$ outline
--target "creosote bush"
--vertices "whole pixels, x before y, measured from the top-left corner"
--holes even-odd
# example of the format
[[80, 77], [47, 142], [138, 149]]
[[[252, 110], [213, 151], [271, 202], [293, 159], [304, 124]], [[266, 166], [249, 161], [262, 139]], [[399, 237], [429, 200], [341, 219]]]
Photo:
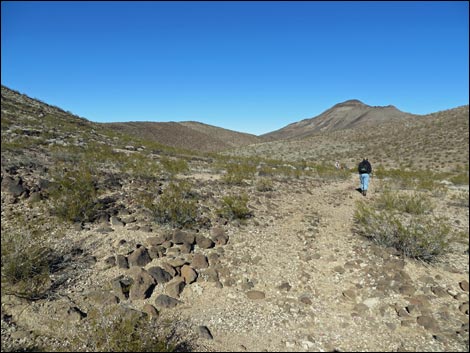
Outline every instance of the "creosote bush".
[[430, 262], [447, 250], [451, 236], [450, 228], [445, 219], [433, 219], [423, 215], [419, 216], [407, 217], [402, 214], [385, 210], [379, 211], [360, 201], [354, 215], [356, 225], [356, 231], [360, 234], [372, 240], [378, 244], [387, 247], [394, 247], [406, 256]]
[[256, 184], [256, 190], [260, 192], [265, 192], [274, 190], [273, 189], [273, 183], [271, 179], [265, 177], [258, 179], [258, 180]]
[[160, 161], [161, 164], [165, 170], [167, 172], [172, 176], [189, 171], [189, 166], [186, 160], [180, 158], [176, 159], [172, 159], [167, 157], [162, 157]]
[[227, 163], [225, 167], [226, 169], [226, 174], [223, 175], [222, 180], [228, 184], [235, 185], [243, 185], [245, 180], [252, 180], [256, 171], [256, 165], [254, 164], [239, 162], [241, 163]]
[[134, 177], [151, 178], [156, 176], [160, 174], [161, 170], [160, 166], [154, 161], [150, 159], [146, 156], [141, 154], [133, 154], [128, 156], [124, 154], [121, 154], [120, 160], [123, 161], [118, 164], [121, 167], [122, 171], [128, 173]]
[[88, 314], [86, 325], [81, 325], [80, 329], [76, 332], [72, 340], [72, 351], [117, 352], [173, 352], [177, 346], [164, 338], [155, 320], [149, 321], [146, 315], [130, 309], [124, 309], [118, 306], [108, 306], [108, 307], [91, 310]]
[[239, 195], [230, 195], [222, 197], [222, 207], [217, 210], [217, 214], [222, 217], [230, 219], [245, 219], [251, 217], [253, 213], [249, 209], [247, 205], [249, 199], [247, 194], [244, 193]]
[[333, 165], [327, 164], [318, 164], [314, 166], [315, 173], [320, 179], [329, 180], [345, 180], [351, 177], [351, 172], [347, 169], [336, 169]]
[[434, 206], [430, 198], [425, 195], [421, 193], [413, 193], [409, 195], [404, 194], [402, 195], [395, 194], [390, 191], [384, 191], [376, 201], [376, 206], [380, 209], [388, 211], [395, 211], [402, 212], [410, 214], [418, 215], [430, 213], [433, 210]]
[[52, 203], [53, 211], [57, 216], [63, 220], [71, 222], [84, 221], [88, 221], [92, 220], [100, 206], [97, 200], [98, 195], [96, 186], [97, 182], [93, 169], [86, 165], [82, 164], [75, 167], [57, 169], [54, 176], [54, 184], [50, 194]]
[[157, 192], [143, 196], [142, 201], [144, 206], [151, 211], [157, 222], [163, 224], [169, 224], [176, 227], [182, 226], [180, 227], [190, 226], [196, 222], [198, 212], [197, 201], [191, 191], [191, 185], [188, 183], [183, 181], [177, 182], [171, 181], [164, 189], [161, 193]]

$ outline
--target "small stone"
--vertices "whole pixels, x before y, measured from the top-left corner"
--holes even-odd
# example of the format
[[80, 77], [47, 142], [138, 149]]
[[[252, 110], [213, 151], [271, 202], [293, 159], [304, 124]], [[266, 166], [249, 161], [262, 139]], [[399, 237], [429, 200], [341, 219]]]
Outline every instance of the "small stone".
[[208, 326], [198, 326], [197, 329], [197, 333], [198, 333], [200, 337], [211, 340], [213, 339], [213, 337], [210, 331], [207, 327]]
[[469, 303], [467, 302], [468, 303], [464, 303], [459, 306], [459, 310], [463, 313], [468, 315], [469, 313]]
[[265, 293], [261, 291], [253, 290], [252, 291], [248, 291], [246, 294], [249, 299], [255, 300], [264, 299], [265, 297]]
[[348, 299], [353, 300], [356, 298], [356, 294], [354, 290], [350, 289], [343, 291], [343, 293], [342, 293], [344, 297]]
[[333, 270], [337, 273], [342, 274], [346, 271], [345, 270], [342, 266], [335, 266]]
[[417, 323], [425, 328], [425, 329], [430, 330], [434, 330], [438, 328], [438, 327], [437, 323], [435, 319], [429, 316], [419, 316], [417, 319]]

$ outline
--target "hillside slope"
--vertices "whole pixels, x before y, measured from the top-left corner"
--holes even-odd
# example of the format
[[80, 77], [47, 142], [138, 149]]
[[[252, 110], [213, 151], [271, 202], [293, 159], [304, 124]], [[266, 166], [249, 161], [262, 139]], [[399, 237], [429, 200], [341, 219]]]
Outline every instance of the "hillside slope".
[[108, 123], [104, 125], [111, 129], [161, 143], [173, 147], [204, 152], [216, 152], [259, 142], [262, 140], [254, 135], [229, 130], [197, 122], [126, 122], [124, 123]]
[[302, 160], [328, 163], [332, 165], [336, 159], [344, 165], [353, 166], [363, 157], [368, 157], [375, 167], [421, 169], [437, 171], [468, 170], [469, 152], [469, 105], [464, 106], [427, 115], [401, 118], [372, 126], [357, 127], [348, 129], [317, 132], [307, 137], [267, 142], [239, 148], [227, 153], [240, 156], [253, 156], [284, 159], [285, 160]]

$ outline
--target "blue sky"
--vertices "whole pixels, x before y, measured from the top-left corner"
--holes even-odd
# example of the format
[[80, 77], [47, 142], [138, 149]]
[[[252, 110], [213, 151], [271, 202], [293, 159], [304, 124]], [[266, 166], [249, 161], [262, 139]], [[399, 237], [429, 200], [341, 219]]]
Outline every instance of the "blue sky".
[[469, 5], [467, 1], [394, 2], [284, 1], [185, 2], [91, 1], [83, 2], [1, 1], [1, 77], [3, 85], [96, 122], [137, 121], [196, 121], [257, 135], [273, 131], [293, 122], [316, 116], [334, 105], [349, 99], [358, 99], [369, 105], [393, 105], [405, 112], [424, 114], [468, 104], [469, 88]]

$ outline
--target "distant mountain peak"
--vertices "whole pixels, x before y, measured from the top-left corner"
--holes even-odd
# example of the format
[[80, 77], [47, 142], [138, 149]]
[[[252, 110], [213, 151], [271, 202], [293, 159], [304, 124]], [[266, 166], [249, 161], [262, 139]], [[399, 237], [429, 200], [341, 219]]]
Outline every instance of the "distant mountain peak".
[[382, 106], [372, 106], [365, 104], [357, 99], [352, 99], [337, 104], [315, 117], [309, 119], [305, 119], [299, 122], [290, 124], [285, 127], [262, 136], [269, 140], [306, 137], [316, 133], [355, 128], [361, 128], [367, 126], [380, 125], [387, 122], [401, 120], [411, 117], [412, 114], [402, 112], [392, 105]]
[[362, 106], [360, 107], [365, 107], [369, 106], [365, 104], [361, 101], [357, 99], [350, 99], [352, 100], [348, 100], [341, 103], [336, 104], [334, 107], [351, 106], [355, 107]]

